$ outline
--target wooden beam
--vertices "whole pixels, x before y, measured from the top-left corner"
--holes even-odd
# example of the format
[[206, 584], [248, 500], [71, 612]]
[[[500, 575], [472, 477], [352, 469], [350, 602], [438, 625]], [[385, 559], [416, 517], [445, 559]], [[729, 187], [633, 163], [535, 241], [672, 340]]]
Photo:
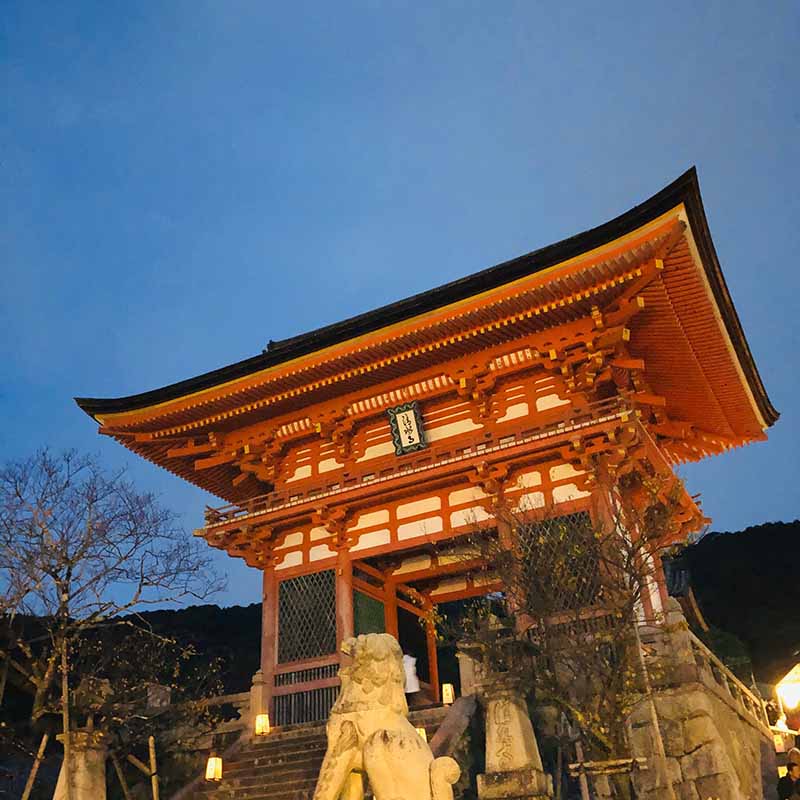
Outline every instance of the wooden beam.
[[171, 448], [167, 451], [167, 456], [173, 458], [198, 455], [215, 451], [216, 447], [209, 442], [201, 443], [192, 443], [186, 445], [178, 446]]
[[610, 361], [610, 366], [630, 370], [636, 370], [645, 371], [645, 362], [643, 359], [633, 358], [615, 358]]
[[235, 451], [213, 456], [208, 458], [195, 460], [194, 465], [195, 470], [204, 470], [232, 462], [236, 459], [237, 455]]
[[667, 401], [665, 397], [646, 392], [638, 392], [631, 395], [631, 399], [638, 403], [654, 406], [663, 407], [667, 406]]
[[289, 684], [273, 688], [273, 696], [281, 696], [295, 694], [328, 687], [335, 687], [340, 685], [340, 679], [336, 676], [331, 677]]
[[416, 580], [422, 580], [433, 577], [456, 574], [463, 572], [468, 572], [482, 567], [485, 563], [480, 559], [466, 559], [449, 562], [417, 570], [401, 573], [405, 585]]
[[404, 583], [397, 583], [396, 587], [398, 591], [403, 593], [413, 600], [419, 603], [421, 607], [425, 605], [425, 598], [419, 591]]
[[353, 577], [353, 589], [382, 602], [385, 600], [385, 594], [382, 587], [377, 587], [356, 577]]
[[425, 610], [420, 608], [420, 607], [407, 602], [399, 598], [396, 598], [396, 604], [397, 608], [401, 608], [419, 617], [422, 617], [426, 615]]
[[386, 579], [386, 575], [379, 570], [364, 562], [365, 561], [353, 561], [353, 567], [366, 574], [379, 580], [383, 583]]
[[479, 596], [485, 595], [500, 591], [504, 588], [502, 581], [497, 581], [487, 584], [483, 584], [437, 595], [432, 595], [432, 603], [437, 604]]

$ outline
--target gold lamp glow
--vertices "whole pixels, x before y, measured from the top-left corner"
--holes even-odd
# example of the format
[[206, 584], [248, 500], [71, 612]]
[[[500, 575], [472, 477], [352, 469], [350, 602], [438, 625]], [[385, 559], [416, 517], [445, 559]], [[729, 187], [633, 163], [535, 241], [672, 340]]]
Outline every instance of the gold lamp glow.
[[780, 699], [783, 708], [792, 710], [800, 706], [800, 664], [796, 664], [793, 668], [776, 686], [776, 690]]
[[222, 769], [223, 767], [222, 758], [218, 756], [212, 751], [207, 761], [205, 773], [205, 780], [218, 782], [222, 780]]
[[445, 705], [449, 705], [453, 703], [455, 698], [455, 694], [453, 684], [449, 683], [443, 683], [441, 689], [442, 703]]
[[259, 736], [269, 735], [271, 729], [270, 724], [269, 714], [265, 713], [257, 714], [255, 718], [255, 734]]
[[416, 731], [423, 740], [423, 741], [427, 742], [427, 735], [426, 728], [422, 727], [418, 727], [417, 726]]

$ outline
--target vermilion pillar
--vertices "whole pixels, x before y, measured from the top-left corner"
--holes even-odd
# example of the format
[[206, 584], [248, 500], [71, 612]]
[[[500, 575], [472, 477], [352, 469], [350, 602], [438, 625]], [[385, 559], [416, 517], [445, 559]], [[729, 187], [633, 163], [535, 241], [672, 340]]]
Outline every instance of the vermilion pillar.
[[262, 605], [261, 669], [264, 682], [264, 708], [273, 716], [272, 699], [277, 650], [278, 606], [278, 600], [277, 596], [278, 588], [274, 566], [267, 566], [263, 572]]
[[348, 547], [339, 547], [337, 559], [335, 588], [336, 602], [337, 649], [347, 639], [354, 636], [353, 585], [352, 564]]
[[438, 658], [435, 627], [432, 621], [429, 619], [425, 621], [425, 626], [429, 671], [429, 678], [434, 702], [440, 702], [440, 692], [438, 668]]
[[399, 640], [399, 634], [398, 611], [396, 585], [391, 581], [387, 581], [384, 586], [384, 613], [385, 631], [393, 636]]

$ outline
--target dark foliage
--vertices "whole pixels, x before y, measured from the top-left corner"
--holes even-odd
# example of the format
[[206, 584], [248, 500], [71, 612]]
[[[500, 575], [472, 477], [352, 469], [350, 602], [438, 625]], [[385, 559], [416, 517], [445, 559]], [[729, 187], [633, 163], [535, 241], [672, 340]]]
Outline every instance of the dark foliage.
[[800, 658], [800, 519], [790, 523], [774, 522], [751, 527], [739, 532], [711, 532], [685, 551], [692, 574], [692, 584], [706, 619], [716, 627], [735, 635], [748, 646], [756, 679], [765, 683], [776, 683]]
[[145, 612], [139, 616], [156, 632], [173, 637], [187, 645], [191, 645], [199, 657], [220, 662], [220, 674], [225, 694], [249, 691], [252, 677], [259, 667], [261, 623], [261, 604], [221, 608], [216, 605], [200, 605], [178, 610], [164, 610]]

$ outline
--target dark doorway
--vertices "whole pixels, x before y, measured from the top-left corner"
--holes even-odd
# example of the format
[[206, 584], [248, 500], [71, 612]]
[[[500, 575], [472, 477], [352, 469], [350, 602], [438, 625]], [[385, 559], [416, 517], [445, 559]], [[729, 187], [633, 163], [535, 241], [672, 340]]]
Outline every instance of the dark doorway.
[[399, 642], [404, 653], [417, 659], [416, 666], [418, 677], [425, 682], [430, 682], [430, 670], [425, 629], [418, 616], [404, 609], [398, 608], [398, 622]]

